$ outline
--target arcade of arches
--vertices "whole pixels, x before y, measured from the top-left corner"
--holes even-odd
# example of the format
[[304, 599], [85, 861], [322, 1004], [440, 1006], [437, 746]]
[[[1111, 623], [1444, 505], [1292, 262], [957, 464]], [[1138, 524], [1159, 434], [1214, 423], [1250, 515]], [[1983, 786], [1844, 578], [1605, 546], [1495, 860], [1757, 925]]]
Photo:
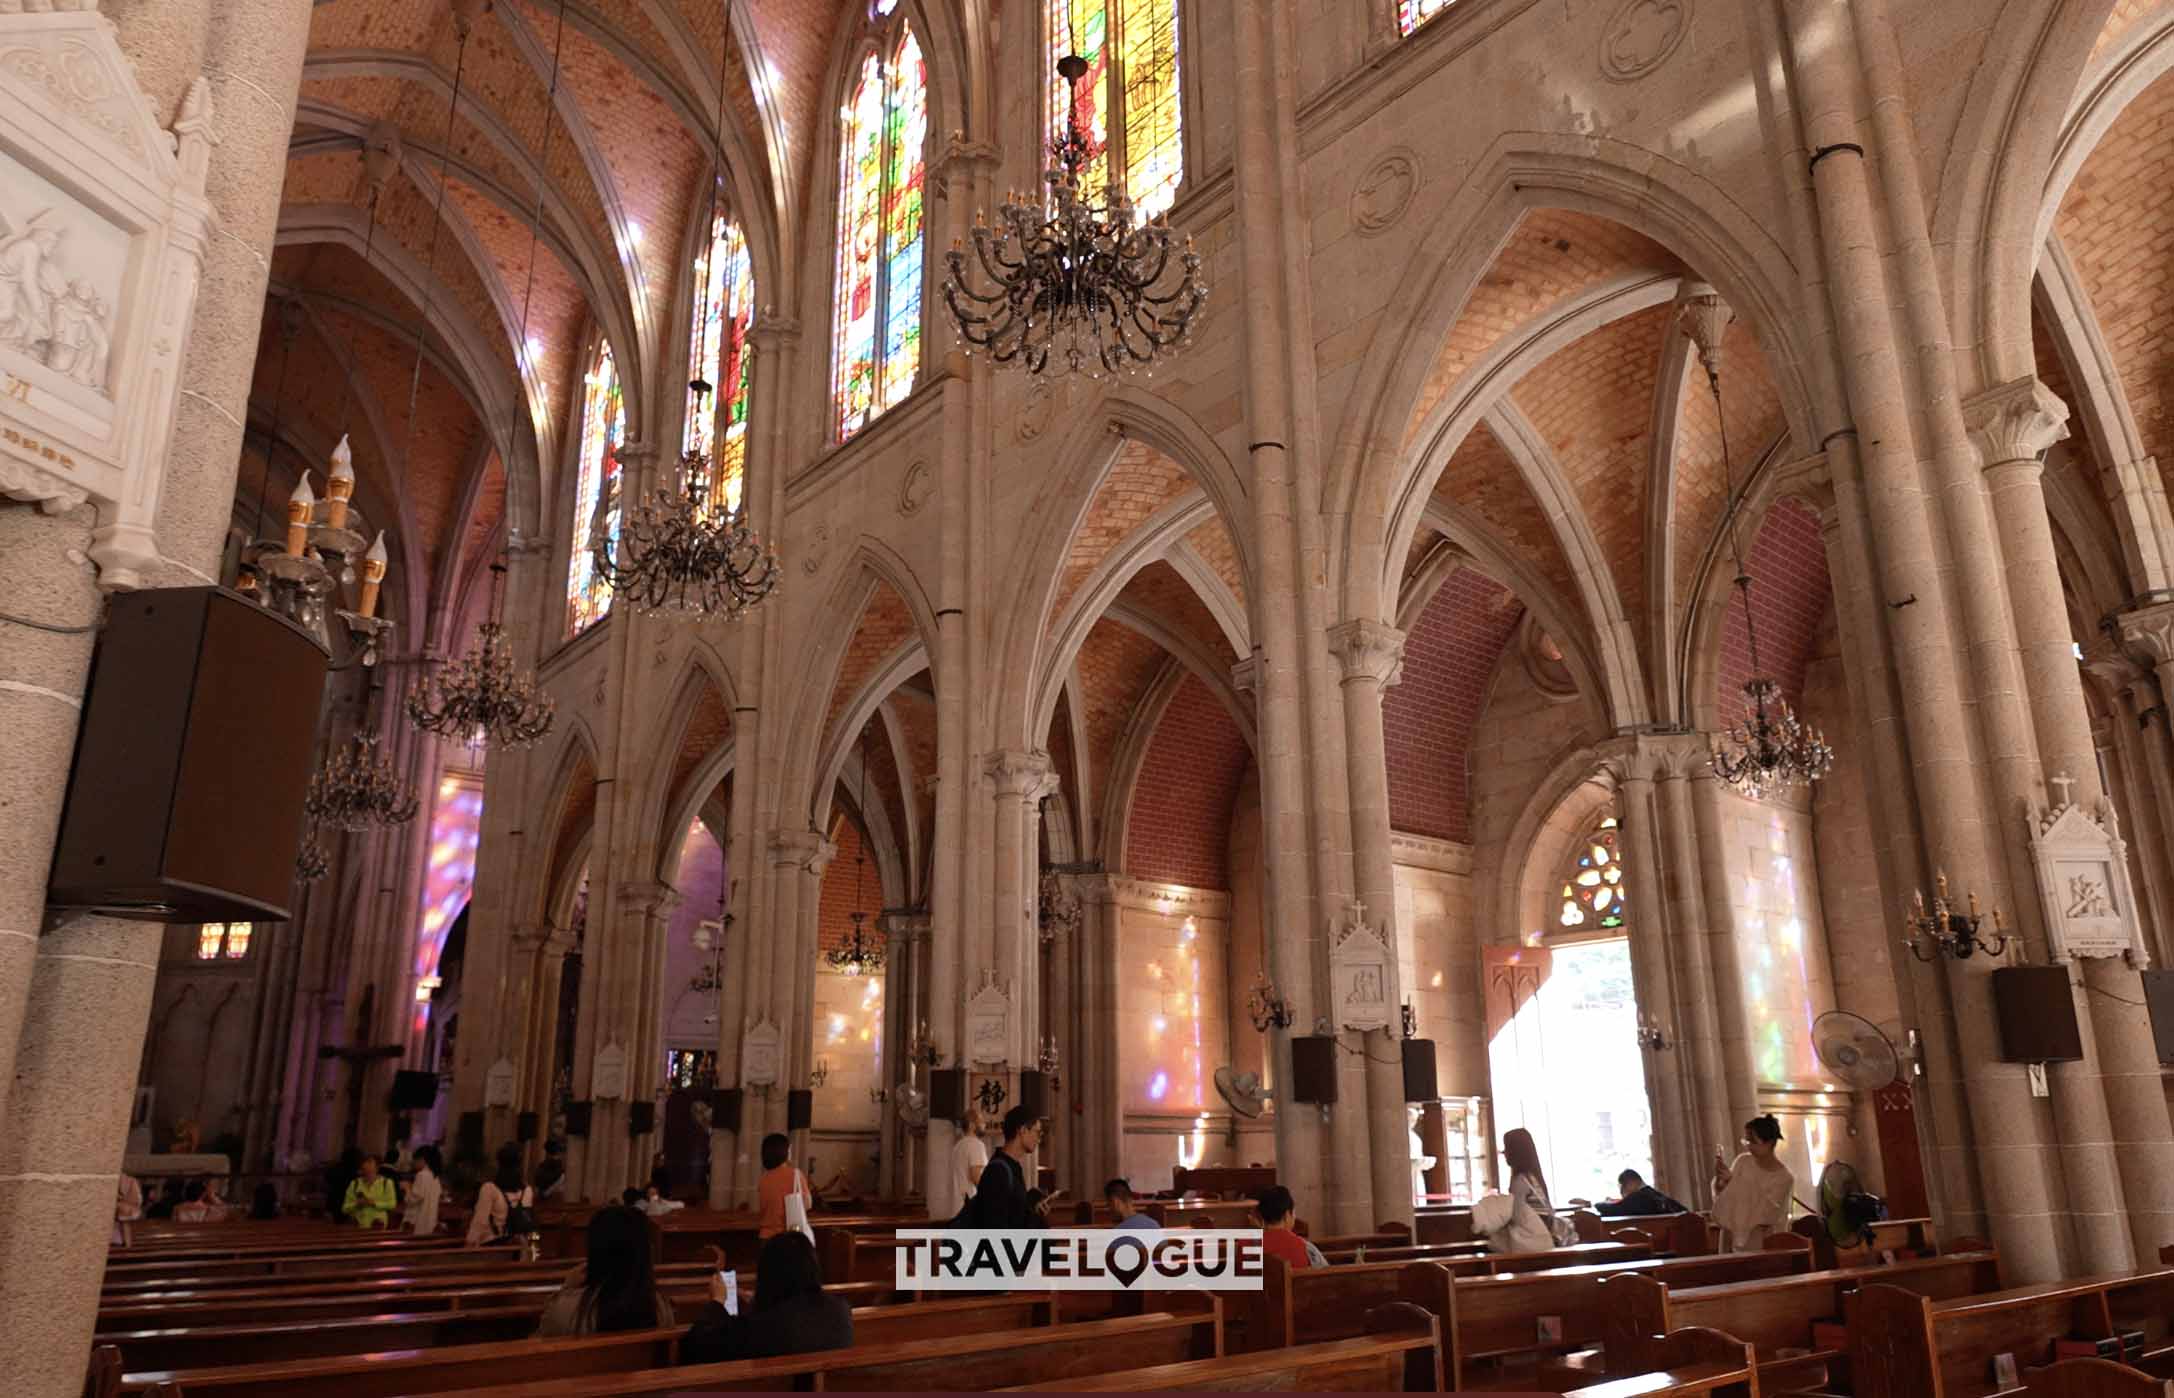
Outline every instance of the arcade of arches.
[[[361, 510], [386, 530], [389, 654], [333, 677], [321, 751], [367, 730], [424, 801], [412, 824], [337, 840], [288, 921], [217, 930], [45, 913], [45, 884], [92, 643], [99, 606], [95, 505], [39, 497], [0, 474], [0, 1163], [0, 1331], [6, 1349], [79, 1373], [122, 1152], [167, 1150], [184, 1120], [250, 1172], [316, 1169], [351, 1143], [565, 1141], [572, 1194], [613, 1198], [662, 1152], [683, 1197], [747, 1206], [759, 1139], [813, 1092], [794, 1152], [815, 1178], [944, 1213], [954, 1123], [920, 1112], [933, 1061], [1014, 1102], [1046, 1068], [1045, 1166], [1077, 1197], [1114, 1175], [1166, 1188], [1173, 1165], [1272, 1162], [1318, 1230], [1352, 1232], [1496, 1181], [1502, 1130], [1533, 1129], [1559, 1196], [1607, 1193], [1626, 1164], [1698, 1208], [1714, 1150], [1772, 1111], [1802, 1196], [1828, 1161], [1998, 1247], [2014, 1281], [2117, 1270], [2174, 1244], [2174, 1134], [2141, 969], [2174, 964], [2174, 527], [2167, 500], [2174, 360], [2174, 4], [2142, 0], [1793, 0], [1767, 5], [1521, 0], [740, 0], [0, 0], [0, 36], [50, 10], [103, 9], [162, 128], [202, 73], [217, 117], [205, 188], [212, 215], [147, 585], [235, 584], [245, 544], [346, 437]], [[1039, 378], [964, 353], [942, 298], [943, 248], [1037, 170], [1052, 118], [1051, 55], [1089, 43], [1100, 169], [1197, 241], [1213, 292], [1191, 342], [1136, 379]], [[616, 608], [586, 545], [692, 448], [779, 555], [777, 592], [736, 625]], [[469, 648], [495, 607], [557, 716], [536, 746], [478, 752], [419, 733], [400, 706], [408, 685]], [[2068, 906], [2041, 856], [2040, 819], [2067, 805], [2122, 841], [2125, 955], [2061, 958]], [[1836, 753], [1824, 781], [1747, 797], [1708, 766], [1753, 674], [1765, 676]], [[1991, 969], [2065, 964], [2083, 1057], [2033, 1066], [2003, 1053]], [[1902, 919], [1939, 876], [2001, 910], [2014, 940], [2002, 957], [1912, 956]], [[1345, 1027], [1343, 938], [1377, 934], [1391, 953], [1388, 1027]], [[1899, 1082], [1852, 1081], [1814, 1042], [1828, 1011], [1852, 1014], [1898, 1049]], [[1335, 1037], [1333, 1106], [1294, 1100], [1290, 1042]], [[1266, 1112], [1237, 1115], [1214, 1085], [1220, 1066], [1268, 1084]], [[1403, 1038], [1433, 1055], [1434, 1098], [1405, 1102]], [[390, 1109], [399, 1069], [438, 1076], [429, 1110]], [[713, 1115], [708, 1088], [747, 1088], [736, 1130]]]

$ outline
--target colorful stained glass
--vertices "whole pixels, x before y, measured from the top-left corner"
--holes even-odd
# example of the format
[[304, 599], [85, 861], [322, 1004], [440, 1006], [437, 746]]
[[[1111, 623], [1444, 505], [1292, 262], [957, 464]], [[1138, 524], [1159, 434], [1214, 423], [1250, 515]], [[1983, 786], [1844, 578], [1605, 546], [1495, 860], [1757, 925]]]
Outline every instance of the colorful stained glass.
[[1622, 885], [1623, 871], [1617, 838], [1619, 827], [1618, 819], [1612, 815], [1604, 817], [1579, 846], [1562, 884], [1558, 922], [1560, 929], [1612, 931], [1622, 929], [1628, 914], [1627, 892]]
[[1456, 0], [1398, 0], [1398, 18], [1401, 34], [1409, 35], [1428, 19], [1448, 8]]
[[[860, 63], [841, 115], [841, 171], [833, 376], [837, 435], [846, 439], [910, 392], [920, 366], [928, 116], [924, 57], [916, 38], [902, 16], [879, 27]], [[870, 14], [881, 22], [895, 10], [879, 1]]]
[[698, 378], [713, 387], [709, 396], [689, 390], [682, 450], [706, 455], [712, 461], [713, 477], [706, 484], [706, 500], [737, 511], [742, 493], [746, 465], [749, 374], [749, 339], [754, 303], [751, 263], [744, 238], [736, 223], [720, 214], [714, 222], [711, 239], [696, 261], [696, 314], [689, 347], [690, 380]]
[[586, 377], [577, 471], [572, 545], [568, 579], [568, 635], [575, 635], [610, 612], [612, 590], [595, 572], [592, 547], [598, 527], [615, 544], [621, 511], [616, 489], [620, 467], [617, 453], [625, 430], [621, 388], [608, 340], [600, 342], [595, 363]]
[[[1183, 177], [1178, 0], [1048, 0], [1050, 60], [1076, 53], [1090, 65], [1079, 92], [1079, 119], [1088, 136], [1093, 159], [1081, 175], [1089, 194], [1099, 198], [1110, 181], [1113, 154], [1122, 172], [1121, 186], [1145, 218], [1169, 209]], [[1061, 135], [1071, 119], [1072, 90], [1061, 76], [1054, 78], [1051, 93], [1052, 136]]]

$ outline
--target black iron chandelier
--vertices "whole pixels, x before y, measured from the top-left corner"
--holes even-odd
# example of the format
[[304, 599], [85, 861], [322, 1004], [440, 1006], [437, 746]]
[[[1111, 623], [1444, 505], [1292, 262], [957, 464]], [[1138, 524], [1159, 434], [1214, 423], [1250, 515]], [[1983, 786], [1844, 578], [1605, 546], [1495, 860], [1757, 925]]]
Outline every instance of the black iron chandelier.
[[425, 731], [479, 750], [493, 746], [528, 748], [550, 732], [555, 720], [555, 699], [538, 689], [533, 675], [517, 673], [514, 655], [498, 615], [500, 582], [507, 569], [501, 561], [493, 564], [493, 609], [491, 619], [479, 625], [476, 648], [444, 670], [418, 683], [406, 696], [405, 709], [412, 722]]
[[1176, 251], [1166, 217], [1141, 222], [1136, 207], [1113, 181], [1100, 203], [1083, 192], [1080, 175], [1095, 153], [1080, 109], [1088, 62], [1076, 53], [1060, 58], [1056, 68], [1072, 89], [1066, 131], [1051, 144], [1055, 163], [1046, 173], [1047, 199], [1008, 194], [993, 230], [979, 213], [972, 234], [976, 270], [989, 284], [985, 291], [970, 284], [963, 243], [956, 241], [946, 256], [945, 298], [969, 353], [984, 351], [998, 364], [1018, 364], [1034, 375], [1044, 373], [1054, 356], [1060, 370], [1096, 377], [1150, 368], [1164, 352], [1188, 342], [1193, 321], [1208, 295], [1191, 237]]
[[1834, 753], [1819, 730], [1801, 721], [1783, 697], [1778, 683], [1761, 672], [1751, 596], [1753, 582], [1741, 554], [1728, 441], [1719, 377], [1723, 333], [1731, 316], [1716, 294], [1709, 290], [1687, 297], [1681, 313], [1682, 330], [1695, 346], [1707, 376], [1717, 418], [1728, 509], [1727, 530], [1737, 589], [1742, 601], [1752, 677], [1743, 685], [1744, 709], [1738, 720], [1715, 738], [1710, 763], [1715, 775], [1751, 798], [1816, 782], [1831, 770]]
[[710, 507], [711, 460], [703, 453], [686, 452], [680, 458], [678, 482], [652, 491], [646, 499], [625, 515], [616, 541], [607, 528], [610, 492], [600, 497], [590, 540], [595, 574], [641, 614], [693, 619], [737, 619], [772, 595], [780, 578], [776, 555], [746, 522], [744, 509], [726, 510]]
[[329, 828], [353, 833], [402, 825], [413, 819], [420, 806], [413, 792], [399, 781], [389, 758], [380, 753], [376, 734], [358, 730], [345, 748], [335, 753], [311, 779], [304, 801], [313, 846], [317, 832]]
[[[885, 959], [884, 949], [866, 936], [865, 926], [867, 914], [862, 910], [865, 888], [866, 836], [857, 841], [855, 857], [855, 910], [849, 914], [851, 932], [845, 943], [825, 953], [825, 961], [834, 970], [851, 977], [882, 970]], [[865, 831], [867, 771], [865, 725], [860, 736], [859, 812]]]
[[1912, 915], [1905, 919], [1906, 934], [1901, 942], [1917, 961], [1929, 964], [1944, 955], [1957, 960], [1967, 959], [1981, 951], [1994, 958], [2004, 955], [2011, 939], [1997, 904], [1992, 911], [1993, 930], [1987, 934], [1975, 891], [1967, 896], [1968, 913], [1957, 911], [1951, 904], [1945, 872], [1936, 875], [1936, 895], [1929, 913], [1922, 892], [1913, 892]]

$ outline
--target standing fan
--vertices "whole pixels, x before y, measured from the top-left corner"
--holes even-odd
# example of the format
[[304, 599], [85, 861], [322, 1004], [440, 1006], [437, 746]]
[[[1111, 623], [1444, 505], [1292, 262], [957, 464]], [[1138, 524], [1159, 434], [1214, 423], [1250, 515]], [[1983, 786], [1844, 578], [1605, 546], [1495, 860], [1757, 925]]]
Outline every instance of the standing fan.
[[1860, 1016], [1845, 1011], [1830, 1011], [1819, 1016], [1811, 1029], [1815, 1051], [1821, 1065], [1852, 1090], [1869, 1093], [1888, 1087], [1899, 1077], [1900, 1058], [1893, 1044], [1876, 1025]]

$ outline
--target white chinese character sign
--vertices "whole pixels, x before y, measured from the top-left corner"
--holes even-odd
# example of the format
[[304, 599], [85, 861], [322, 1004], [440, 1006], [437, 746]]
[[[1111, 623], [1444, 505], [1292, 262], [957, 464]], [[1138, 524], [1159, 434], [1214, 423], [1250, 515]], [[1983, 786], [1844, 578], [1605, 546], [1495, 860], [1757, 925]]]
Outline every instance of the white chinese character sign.
[[1385, 1029], [1398, 1021], [1395, 955], [1380, 931], [1365, 922], [1363, 903], [1355, 899], [1341, 929], [1332, 929], [1330, 972], [1334, 1024], [1339, 1028], [1361, 1030]]
[[138, 587], [159, 555], [154, 527], [211, 210], [202, 195], [212, 135], [208, 84], [192, 83], [172, 132], [159, 129], [105, 18], [88, 9], [66, 13], [0, 13], [0, 495], [58, 511], [93, 502], [99, 513], [90, 551], [106, 588]]
[[2030, 831], [2051, 950], [2055, 956], [2076, 959], [2127, 956], [2140, 963], [2144, 951], [2135, 936], [2134, 905], [2125, 854], [2112, 811], [2103, 801], [2096, 818], [2066, 798], [2072, 780], [2059, 776], [2050, 783], [2060, 790], [2061, 803], [2030, 818]]

